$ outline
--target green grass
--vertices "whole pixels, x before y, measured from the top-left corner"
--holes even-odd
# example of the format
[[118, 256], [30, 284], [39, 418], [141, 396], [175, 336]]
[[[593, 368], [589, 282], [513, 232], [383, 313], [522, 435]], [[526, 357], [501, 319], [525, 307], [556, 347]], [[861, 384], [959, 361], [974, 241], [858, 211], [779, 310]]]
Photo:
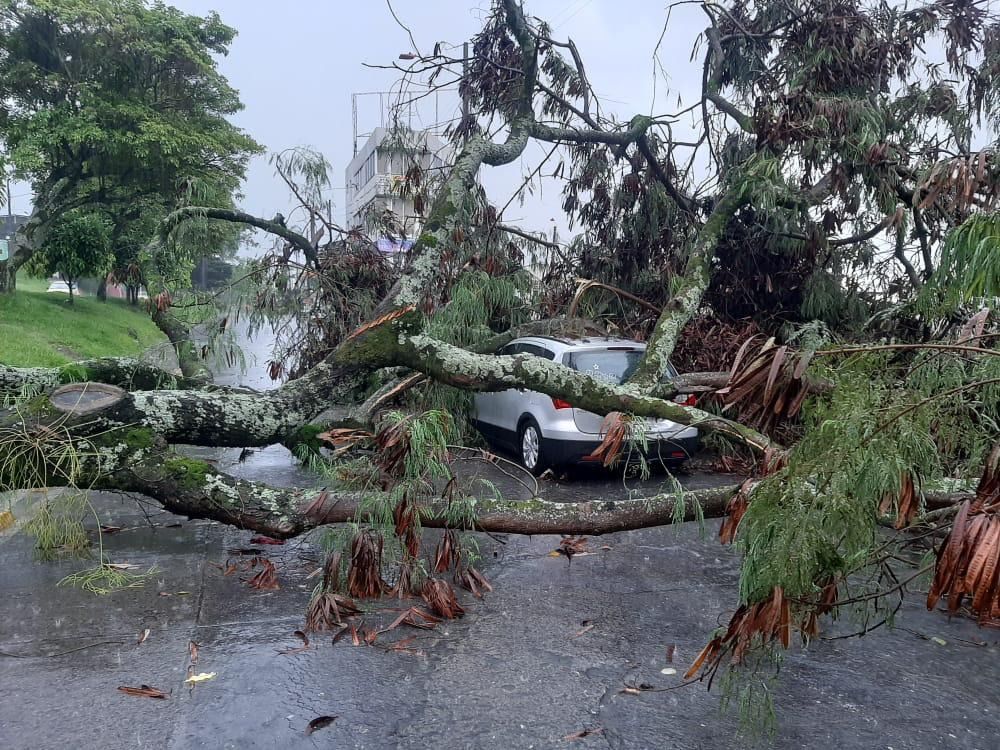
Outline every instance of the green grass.
[[47, 293], [48, 281], [19, 275], [16, 292], [12, 295], [0, 295], [0, 363], [12, 366], [57, 366], [77, 360], [106, 356], [135, 356], [151, 346], [164, 342], [165, 338], [152, 322], [143, 307], [131, 307], [123, 300], [99, 301], [92, 297], [76, 297], [74, 306], [69, 304], [67, 294]]

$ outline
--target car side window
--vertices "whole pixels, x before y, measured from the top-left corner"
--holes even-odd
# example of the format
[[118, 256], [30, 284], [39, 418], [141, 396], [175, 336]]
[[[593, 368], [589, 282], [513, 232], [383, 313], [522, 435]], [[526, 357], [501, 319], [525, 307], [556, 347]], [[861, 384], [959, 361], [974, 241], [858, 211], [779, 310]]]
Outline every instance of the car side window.
[[554, 360], [554, 353], [541, 346], [529, 343], [521, 344], [522, 348], [521, 351], [532, 355], [551, 360]]
[[497, 353], [500, 355], [511, 355], [519, 353], [522, 351], [521, 346], [523, 345], [511, 343], [513, 344], [508, 344], [501, 348]]

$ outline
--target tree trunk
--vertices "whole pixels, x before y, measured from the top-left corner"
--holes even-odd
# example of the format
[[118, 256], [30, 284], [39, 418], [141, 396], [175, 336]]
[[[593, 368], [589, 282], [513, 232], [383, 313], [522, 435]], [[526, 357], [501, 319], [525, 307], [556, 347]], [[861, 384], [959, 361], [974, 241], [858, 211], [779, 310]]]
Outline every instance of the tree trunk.
[[16, 289], [16, 271], [8, 260], [0, 263], [0, 294], [13, 294]]
[[97, 299], [103, 302], [107, 302], [107, 275], [105, 275], [100, 278], [96, 294]]
[[64, 366], [48, 368], [44, 367], [18, 368], [0, 365], [0, 402], [7, 397], [14, 397], [23, 392], [38, 393], [50, 391], [62, 385], [78, 382], [92, 382], [117, 386], [127, 390], [190, 389], [201, 387], [204, 383], [177, 376], [137, 359], [127, 358], [101, 358], [75, 362]]

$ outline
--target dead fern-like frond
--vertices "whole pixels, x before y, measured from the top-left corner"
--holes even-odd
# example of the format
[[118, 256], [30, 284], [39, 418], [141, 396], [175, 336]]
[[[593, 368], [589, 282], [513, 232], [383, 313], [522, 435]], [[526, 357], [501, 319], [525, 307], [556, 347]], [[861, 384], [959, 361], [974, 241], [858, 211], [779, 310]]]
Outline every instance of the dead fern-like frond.
[[731, 664], [736, 665], [740, 664], [754, 645], [778, 642], [786, 649], [790, 643], [791, 625], [790, 604], [781, 587], [775, 587], [770, 596], [761, 602], [741, 606], [732, 617], [726, 632], [711, 639], [698, 655], [685, 675], [686, 680], [700, 674], [701, 678], [714, 676], [728, 655]]
[[956, 516], [951, 532], [938, 551], [933, 581], [927, 597], [927, 609], [934, 609], [942, 597], [947, 597], [948, 613], [956, 613], [967, 598], [972, 614], [977, 615], [980, 623], [1000, 618], [1000, 444], [998, 444], [987, 459], [975, 498], [962, 504]]
[[351, 596], [361, 598], [378, 598], [389, 588], [382, 577], [383, 540], [381, 534], [371, 530], [364, 530], [357, 533], [352, 541], [350, 562], [347, 577], [347, 590]]
[[738, 413], [738, 420], [755, 426], [763, 432], [770, 434], [780, 425], [798, 415], [810, 390], [810, 385], [804, 376], [812, 356], [812, 352], [798, 353], [786, 345], [777, 346], [772, 337], [754, 354], [748, 356], [745, 348], [740, 350], [735, 359], [728, 384], [715, 394], [722, 399], [725, 411], [735, 407]]
[[440, 579], [428, 578], [424, 583], [421, 595], [430, 610], [436, 615], [445, 619], [455, 619], [464, 615], [464, 610], [458, 601], [455, 591], [449, 583]]

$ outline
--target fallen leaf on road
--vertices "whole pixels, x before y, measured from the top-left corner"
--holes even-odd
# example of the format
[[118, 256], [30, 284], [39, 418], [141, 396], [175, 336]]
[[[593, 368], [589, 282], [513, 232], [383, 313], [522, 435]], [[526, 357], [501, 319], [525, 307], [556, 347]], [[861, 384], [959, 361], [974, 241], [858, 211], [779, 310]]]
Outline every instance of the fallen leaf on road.
[[113, 534], [122, 530], [122, 527], [118, 526], [108, 525], [103, 525], [103, 523], [100, 527], [100, 531], [104, 534]]
[[583, 621], [584, 627], [577, 632], [569, 638], [570, 640], [575, 639], [591, 631], [595, 627], [594, 623], [587, 621]]
[[106, 567], [116, 570], [127, 570], [139, 568], [140, 566], [136, 564], [126, 563], [106, 563]]
[[361, 646], [361, 640], [359, 636], [357, 627], [353, 624], [351, 624], [350, 628], [352, 640], [354, 646]]
[[586, 729], [564, 736], [562, 741], [574, 741], [585, 738], [592, 735], [603, 734], [603, 727], [596, 727], [592, 729]]
[[158, 596], [163, 597], [168, 597], [172, 596], [172, 594], [168, 592], [160, 592], [159, 591]]
[[259, 535], [252, 537], [249, 541], [250, 544], [279, 545], [284, 545], [286, 541], [266, 536]]
[[421, 595], [430, 610], [436, 615], [448, 619], [452, 619], [464, 616], [464, 610], [458, 601], [454, 590], [447, 582], [440, 579], [427, 578], [421, 591]]
[[635, 687], [627, 686], [618, 692], [630, 695], [640, 695], [641, 691]]
[[0, 531], [3, 531], [13, 526], [15, 519], [13, 513], [9, 510], [0, 511]]
[[135, 645], [140, 645], [147, 640], [150, 634], [150, 629], [146, 628], [141, 633]]
[[137, 697], [145, 697], [159, 699], [167, 699], [168, 695], [157, 689], [144, 684], [139, 687], [119, 686], [117, 689], [125, 694]]
[[336, 720], [337, 716], [319, 716], [310, 721], [306, 731], [306, 735], [309, 735], [318, 730], [328, 726]]
[[456, 582], [464, 588], [468, 590], [478, 598], [483, 598], [483, 591], [487, 591], [492, 592], [492, 586], [481, 572], [471, 566], [467, 566], [464, 570], [460, 571], [456, 570], [455, 577]]
[[275, 567], [272, 562], [264, 558], [256, 557], [251, 562], [251, 567], [261, 566], [261, 570], [250, 579], [247, 582], [250, 587], [260, 590], [276, 590], [280, 588]]
[[557, 555], [562, 555], [571, 560], [573, 556], [588, 554], [587, 542], [587, 538], [583, 536], [574, 537], [571, 536], [562, 538], [560, 545], [555, 551]]
[[286, 655], [301, 653], [308, 649], [310, 644], [308, 637], [302, 630], [296, 630], [293, 634], [303, 642], [303, 645], [299, 647], [279, 650], [278, 653]]
[[197, 663], [199, 655], [199, 644], [193, 641], [189, 641], [189, 655], [191, 664], [193, 665]]
[[218, 675], [214, 672], [210, 672], [208, 673], [200, 673], [196, 675], [193, 675], [184, 680], [185, 684], [195, 684], [213, 679]]
[[360, 609], [353, 600], [331, 591], [327, 591], [314, 598], [307, 612], [306, 624], [308, 630], [319, 631], [329, 629], [335, 624], [341, 624], [344, 618], [360, 613]]
[[336, 645], [336, 644], [350, 629], [348, 625], [344, 624], [338, 632], [333, 636], [332, 641], [332, 645]]
[[420, 629], [432, 629], [441, 622], [440, 618], [430, 613], [416, 607], [411, 607], [400, 615], [395, 621], [381, 632], [388, 632], [403, 624]]
[[672, 664], [676, 650], [676, 644], [669, 644], [666, 649], [666, 661]]

